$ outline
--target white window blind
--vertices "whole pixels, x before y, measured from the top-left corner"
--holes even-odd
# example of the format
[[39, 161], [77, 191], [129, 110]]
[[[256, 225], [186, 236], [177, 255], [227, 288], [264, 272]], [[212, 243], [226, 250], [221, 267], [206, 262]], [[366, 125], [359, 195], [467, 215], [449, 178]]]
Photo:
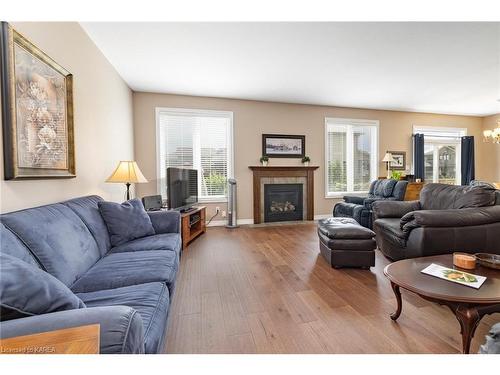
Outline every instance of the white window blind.
[[158, 162], [158, 192], [166, 198], [166, 171], [168, 167], [187, 168], [198, 170], [198, 193], [200, 201], [214, 201], [226, 199], [227, 185], [227, 179], [232, 176], [232, 112], [183, 109], [176, 109], [158, 108], [157, 112]]
[[325, 179], [326, 183], [325, 189], [327, 197], [334, 197], [346, 193], [364, 193], [368, 191], [370, 183], [377, 178], [378, 154], [378, 121], [328, 118], [325, 121], [326, 177]]

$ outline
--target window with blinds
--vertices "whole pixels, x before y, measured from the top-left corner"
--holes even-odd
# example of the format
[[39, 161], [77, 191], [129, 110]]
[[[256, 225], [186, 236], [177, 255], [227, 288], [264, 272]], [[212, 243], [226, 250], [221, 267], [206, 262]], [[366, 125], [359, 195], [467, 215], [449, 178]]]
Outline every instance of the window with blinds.
[[227, 192], [227, 179], [232, 176], [232, 112], [200, 110], [157, 108], [158, 192], [166, 198], [166, 171], [168, 167], [196, 169], [198, 173], [198, 193], [200, 201], [212, 201], [225, 200]]
[[348, 193], [364, 193], [368, 191], [370, 183], [377, 178], [378, 170], [378, 121], [326, 118], [325, 125], [326, 174], [325, 178], [326, 184], [325, 189], [327, 197], [333, 197]]

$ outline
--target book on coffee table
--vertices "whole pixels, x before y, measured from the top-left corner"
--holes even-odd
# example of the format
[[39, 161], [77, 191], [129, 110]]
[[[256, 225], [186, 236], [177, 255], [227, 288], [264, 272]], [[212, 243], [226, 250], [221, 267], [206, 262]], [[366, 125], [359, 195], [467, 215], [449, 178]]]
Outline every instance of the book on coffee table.
[[456, 283], [475, 288], [475, 289], [479, 289], [486, 279], [486, 277], [472, 274], [462, 271], [441, 266], [437, 264], [432, 263], [421, 271], [422, 273], [433, 276], [438, 278]]

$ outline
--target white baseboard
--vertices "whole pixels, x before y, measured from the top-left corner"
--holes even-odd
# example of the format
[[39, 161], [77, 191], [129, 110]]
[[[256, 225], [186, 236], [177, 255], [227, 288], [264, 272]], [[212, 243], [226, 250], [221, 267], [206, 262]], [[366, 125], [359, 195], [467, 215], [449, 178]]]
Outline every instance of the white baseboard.
[[332, 214], [324, 214], [322, 215], [314, 215], [314, 220], [326, 219], [327, 218], [332, 217]]
[[238, 219], [237, 221], [238, 225], [249, 225], [254, 224], [254, 220], [252, 219]]
[[[209, 227], [225, 226], [227, 224], [227, 220], [214, 220], [207, 225]], [[254, 223], [253, 219], [238, 219], [237, 222], [238, 225], [245, 225], [252, 224]]]
[[[227, 220], [214, 220], [207, 225], [209, 227], [217, 227], [224, 226], [227, 224]], [[254, 224], [254, 220], [252, 219], [238, 219], [237, 221], [238, 225], [249, 225]], [[330, 214], [324, 214], [320, 215], [314, 215], [314, 220], [326, 219], [327, 218], [332, 217], [332, 215]]]
[[213, 227], [222, 226], [226, 225], [227, 221], [225, 220], [214, 220], [207, 224], [207, 227]]

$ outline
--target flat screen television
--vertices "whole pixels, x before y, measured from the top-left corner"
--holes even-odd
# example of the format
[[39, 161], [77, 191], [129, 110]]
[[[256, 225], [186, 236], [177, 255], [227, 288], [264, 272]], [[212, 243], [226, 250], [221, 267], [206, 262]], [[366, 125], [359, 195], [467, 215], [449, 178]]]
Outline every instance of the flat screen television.
[[198, 175], [197, 170], [191, 169], [174, 168], [170, 167], [167, 170], [167, 191], [168, 205], [169, 209], [176, 209], [182, 211], [188, 210], [192, 206], [198, 202]]

